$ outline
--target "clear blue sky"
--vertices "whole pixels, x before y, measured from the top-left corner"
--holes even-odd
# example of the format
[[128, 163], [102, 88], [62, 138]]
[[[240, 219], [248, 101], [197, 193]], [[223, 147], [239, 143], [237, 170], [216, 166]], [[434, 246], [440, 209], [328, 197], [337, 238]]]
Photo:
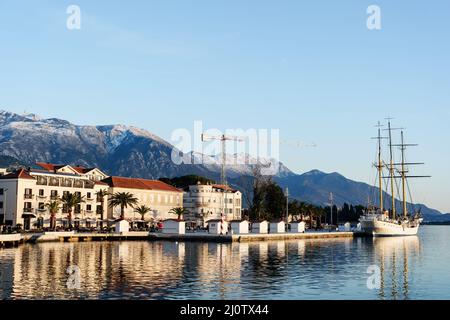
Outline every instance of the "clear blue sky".
[[[415, 199], [450, 213], [449, 185], [450, 181], [450, 132], [448, 120], [450, 116], [450, 1], [249, 1], [129, 1], [39, 1], [1, 0], [0, 8], [0, 108], [16, 112], [34, 112], [46, 117], [60, 117], [79, 124], [108, 124], [121, 123], [145, 128], [167, 139], [175, 128], [192, 128], [193, 120], [202, 120], [206, 128], [280, 128], [282, 138], [317, 143], [317, 148], [282, 148], [281, 160], [293, 170], [300, 173], [315, 168], [328, 172], [337, 171], [350, 178], [371, 183], [374, 175], [370, 168], [375, 146], [370, 139], [375, 133], [373, 126], [378, 120], [391, 115], [397, 124], [408, 128], [407, 138], [422, 145], [410, 154], [411, 160], [425, 161], [428, 165], [416, 172], [433, 174], [433, 179], [413, 182]], [[366, 9], [371, 3], [381, 7], [382, 30], [372, 32], [366, 28]], [[66, 7], [76, 3], [81, 9], [81, 30], [69, 31], [66, 27]]]

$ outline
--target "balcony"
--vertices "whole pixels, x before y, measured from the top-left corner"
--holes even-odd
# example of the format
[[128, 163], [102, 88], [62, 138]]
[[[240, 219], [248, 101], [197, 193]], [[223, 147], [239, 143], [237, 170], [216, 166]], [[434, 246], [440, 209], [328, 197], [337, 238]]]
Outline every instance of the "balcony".
[[60, 184], [60, 183], [59, 179], [55, 178], [51, 178], [48, 184], [50, 186], [59, 186]]
[[33, 198], [33, 194], [24, 194], [24, 199], [32, 199]]
[[50, 198], [52, 200], [58, 200], [59, 198], [59, 196], [57, 195], [51, 195]]
[[44, 212], [48, 210], [45, 208], [38, 208], [37, 211], [42, 212]]
[[44, 199], [48, 197], [44, 195], [43, 195], [37, 195], [37, 199], [38, 198]]
[[39, 185], [43, 186], [47, 186], [48, 182], [47, 178], [43, 177], [38, 177], [37, 180], [36, 184]]
[[32, 213], [33, 212], [33, 208], [25, 208], [24, 207], [23, 212], [28, 213]]

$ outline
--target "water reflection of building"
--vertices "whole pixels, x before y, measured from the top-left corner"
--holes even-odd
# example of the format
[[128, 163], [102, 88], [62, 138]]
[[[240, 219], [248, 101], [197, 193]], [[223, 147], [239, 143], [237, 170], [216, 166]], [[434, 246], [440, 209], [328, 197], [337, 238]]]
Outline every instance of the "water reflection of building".
[[[31, 246], [27, 245], [14, 249], [14, 256], [5, 264], [10, 270], [9, 282], [2, 282], [2, 292], [10, 297], [39, 299], [52, 297], [64, 299], [89, 297], [90, 298], [101, 298], [105, 292], [120, 289], [123, 295], [131, 295], [136, 286], [145, 291], [159, 284], [169, 288], [176, 285], [181, 279], [181, 272], [184, 261], [184, 243], [176, 249], [166, 247], [161, 243], [133, 242], [111, 243], [91, 243], [50, 243]], [[69, 266], [78, 266], [80, 273], [81, 290], [71, 290], [66, 287], [69, 276], [66, 272]]]
[[379, 298], [383, 299], [408, 299], [410, 290], [409, 283], [410, 265], [412, 265], [411, 261], [420, 255], [420, 242], [418, 237], [414, 236], [410, 237], [400, 237], [378, 238], [373, 239], [376, 256], [380, 267], [381, 275]]

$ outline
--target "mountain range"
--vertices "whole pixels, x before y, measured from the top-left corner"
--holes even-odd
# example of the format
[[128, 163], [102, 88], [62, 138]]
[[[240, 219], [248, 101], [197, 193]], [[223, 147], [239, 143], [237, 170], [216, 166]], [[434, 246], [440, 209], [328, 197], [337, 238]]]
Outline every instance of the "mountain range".
[[[53, 118], [43, 119], [34, 114], [25, 114], [21, 115], [6, 111], [0, 111], [0, 167], [23, 165], [31, 166], [36, 162], [66, 163], [88, 167], [98, 167], [108, 174], [115, 175], [156, 179], [163, 177], [171, 178], [179, 176], [194, 174], [216, 180], [220, 179], [220, 156], [213, 157], [196, 153], [186, 154], [192, 159], [201, 158], [205, 164], [175, 164], [172, 160], [173, 145], [154, 134], [136, 127], [121, 125], [101, 125], [97, 126], [75, 125], [65, 120]], [[368, 196], [376, 194], [377, 188], [361, 182], [356, 182], [346, 178], [338, 173], [326, 173], [316, 170], [301, 174], [295, 173], [279, 162], [279, 173], [272, 178], [283, 187], [288, 187], [293, 198], [321, 205], [327, 205], [330, 191], [334, 196], [334, 203], [339, 206], [345, 203], [366, 205]], [[227, 175], [231, 184], [246, 194], [250, 194], [249, 185], [254, 165], [250, 164], [227, 165]], [[427, 221], [450, 221], [450, 214], [445, 215], [420, 203], [422, 213]], [[241, 154], [227, 156], [228, 161], [248, 159], [248, 155]]]

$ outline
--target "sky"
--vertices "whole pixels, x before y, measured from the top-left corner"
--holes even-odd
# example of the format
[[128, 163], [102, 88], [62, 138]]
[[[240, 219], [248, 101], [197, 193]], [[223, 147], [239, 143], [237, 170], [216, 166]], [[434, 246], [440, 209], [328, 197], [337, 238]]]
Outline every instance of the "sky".
[[[392, 116], [394, 126], [406, 127], [406, 140], [420, 145], [407, 153], [410, 161], [427, 163], [422, 168], [414, 168], [414, 174], [430, 174], [432, 178], [411, 181], [415, 202], [423, 202], [444, 212], [450, 212], [449, 186], [450, 182], [450, 131], [448, 121], [450, 117], [450, 1], [382, 1], [374, 0], [316, 1], [208, 0], [186, 1], [44, 1], [0, 0], [0, 109], [21, 113], [27, 111], [46, 117], [62, 118], [78, 124], [123, 124], [141, 127], [169, 141], [174, 130], [182, 128], [193, 130], [194, 121], [202, 121], [204, 129], [279, 129], [281, 140], [315, 143], [317, 147], [281, 145], [280, 160], [296, 173], [317, 169], [327, 172], [339, 172], [348, 178], [373, 184], [375, 173], [371, 166], [377, 148], [371, 137], [376, 135], [375, 123]], [[380, 7], [381, 30], [369, 30], [367, 9], [371, 4]], [[81, 11], [80, 29], [67, 29], [68, 5], [77, 5]]]

